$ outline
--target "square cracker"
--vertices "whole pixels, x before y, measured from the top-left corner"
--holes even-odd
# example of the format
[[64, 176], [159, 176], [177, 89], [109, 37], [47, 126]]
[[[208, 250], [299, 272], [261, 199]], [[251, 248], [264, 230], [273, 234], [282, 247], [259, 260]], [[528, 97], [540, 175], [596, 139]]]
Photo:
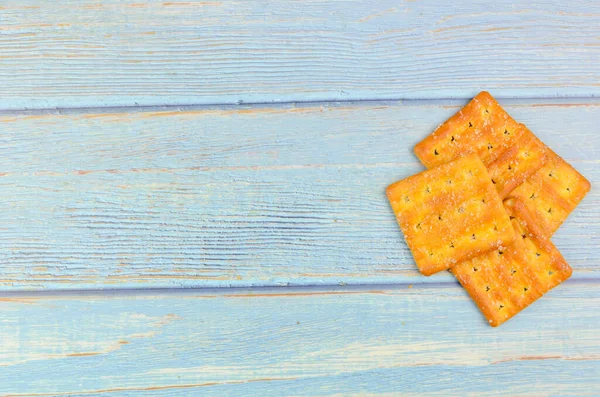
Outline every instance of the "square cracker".
[[531, 224], [538, 225], [547, 236], [551, 236], [566, 219], [591, 188], [589, 181], [582, 175], [553, 151], [547, 148], [548, 162], [518, 187], [507, 195], [507, 204], [511, 205], [517, 200], [523, 204], [513, 208], [515, 216]]
[[511, 242], [515, 236], [510, 220], [492, 183], [485, 167], [477, 155], [472, 154], [412, 176], [391, 185], [387, 188], [387, 195], [410, 250], [421, 273], [428, 276], [471, 258]]
[[415, 146], [414, 152], [424, 165], [428, 168], [439, 165], [469, 153], [476, 153], [487, 167], [494, 180], [497, 189], [502, 198], [543, 165], [545, 161], [545, 146], [523, 125], [515, 122], [488, 92], [482, 91], [457, 113], [441, 125], [431, 134]]
[[[490, 252], [459, 264], [450, 270], [467, 291], [491, 325], [495, 327], [511, 318], [553, 288], [570, 277], [572, 270], [560, 253], [541, 229], [535, 225], [513, 218], [513, 226], [518, 234], [516, 239], [509, 245]], [[515, 202], [516, 208], [523, 205], [519, 202]]]

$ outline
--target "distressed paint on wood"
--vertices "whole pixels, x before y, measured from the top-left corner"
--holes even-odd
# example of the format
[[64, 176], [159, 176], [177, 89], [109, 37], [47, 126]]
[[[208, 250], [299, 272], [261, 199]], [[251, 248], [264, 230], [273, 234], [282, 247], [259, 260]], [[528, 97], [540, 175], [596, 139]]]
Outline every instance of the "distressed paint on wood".
[[430, 2], [280, 1], [63, 1], [60, 5], [36, 0], [7, 0], [0, 5], [0, 109], [75, 107], [85, 109], [64, 114], [0, 114], [0, 237], [0, 285], [5, 289], [215, 287], [250, 285], [400, 283], [394, 286], [233, 289], [88, 293], [56, 291], [39, 294], [0, 293], [0, 396], [180, 395], [229, 396], [466, 396], [600, 396], [598, 320], [598, 195], [595, 189], [554, 240], [575, 269], [575, 277], [499, 329], [490, 329], [462, 289], [446, 274], [427, 280], [417, 274], [383, 196], [385, 184], [421, 169], [409, 149], [457, 108], [448, 102], [374, 103], [209, 109], [140, 113], [138, 107], [103, 115], [90, 107], [411, 98], [467, 98], [484, 88], [503, 98], [580, 97], [579, 104], [512, 102], [509, 111], [569, 160], [596, 185], [598, 180], [598, 101], [600, 5], [593, 2], [530, 2], [525, 6], [460, 1], [443, 8]]
[[[294, 166], [317, 167], [331, 164], [349, 166], [404, 163], [418, 165], [418, 159], [411, 154], [413, 146], [459, 109], [467, 101], [390, 101], [259, 106], [234, 106], [187, 108], [169, 108], [158, 111], [124, 108], [97, 112], [70, 110], [55, 112], [6, 112], [0, 115], [0, 169], [4, 174], [37, 172], [86, 174], [94, 171], [119, 170], [148, 170], [159, 172], [163, 169], [196, 169], [200, 171], [248, 169], [256, 170]], [[600, 104], [598, 100], [575, 101], [539, 100], [501, 100], [502, 104], [517, 121], [524, 123], [565, 158], [577, 165], [597, 161], [600, 143], [595, 128], [600, 119]]]
[[55, 3], [41, 0], [4, 0], [0, 12], [0, 108], [36, 108], [181, 104], [416, 98], [468, 98], [487, 87], [503, 97], [599, 96], [600, 54], [600, 3], [580, 0], [565, 2], [530, 1], [522, 5], [491, 1], [456, 1], [450, 6], [431, 1], [354, 1], [350, 0], [270, 1], [193, 1], [179, 2], [124, 0], [64, 0], [58, 8]]
[[[423, 169], [411, 152], [412, 146], [456, 110], [456, 106], [381, 103], [369, 104], [204, 110], [180, 112], [43, 115], [2, 115], [0, 121], [3, 131], [0, 148], [0, 195], [2, 242], [0, 246], [0, 283], [4, 289], [211, 287], [281, 285], [454, 282], [447, 273], [426, 278], [418, 273], [383, 193], [387, 184]], [[595, 186], [600, 179], [598, 156], [600, 137], [595, 130], [600, 114], [600, 105], [508, 105], [508, 110], [584, 173]], [[598, 226], [599, 195], [594, 189], [553, 240], [576, 271], [573, 278], [596, 278], [600, 272]]]
[[441, 287], [394, 287], [386, 289], [283, 289], [199, 291], [157, 296], [150, 293], [105, 296], [78, 294], [41, 296], [15, 295], [3, 298], [0, 307], [0, 396], [67, 395], [134, 395], [273, 396], [331, 396], [396, 395], [402, 391], [409, 395], [482, 396], [598, 395], [599, 389], [597, 374], [600, 357], [600, 340], [597, 336], [597, 309], [600, 302], [597, 283], [567, 282], [498, 329], [490, 328], [458, 284]]

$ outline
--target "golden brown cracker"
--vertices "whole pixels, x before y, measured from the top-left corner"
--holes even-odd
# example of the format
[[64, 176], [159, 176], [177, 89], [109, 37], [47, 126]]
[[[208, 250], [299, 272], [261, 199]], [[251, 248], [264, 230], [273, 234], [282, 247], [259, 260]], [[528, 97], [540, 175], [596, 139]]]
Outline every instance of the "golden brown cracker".
[[487, 165], [488, 172], [501, 198], [503, 198], [532, 175], [547, 162], [546, 146], [530, 131], [522, 123], [519, 127], [520, 132], [520, 136], [516, 143], [499, 156], [497, 159]]
[[[451, 271], [473, 299], [490, 324], [495, 327], [503, 323], [518, 313], [557, 285], [570, 277], [572, 270], [560, 253], [541, 229], [524, 221], [513, 218], [513, 227], [518, 233], [517, 238], [510, 244], [454, 266]], [[516, 202], [517, 208], [522, 203]]]
[[420, 173], [390, 185], [387, 189], [387, 195], [409, 247], [420, 271], [427, 276], [450, 267], [455, 264], [486, 252], [504, 244], [510, 243], [515, 235], [510, 221], [485, 167], [477, 155], [472, 154]]
[[457, 157], [471, 153], [476, 153], [486, 165], [495, 160], [518, 141], [521, 131], [517, 122], [510, 117], [492, 96], [488, 92], [482, 91], [457, 113], [441, 125], [431, 134], [415, 146], [414, 150], [416, 155], [426, 167], [430, 168], [452, 160]]
[[551, 236], [566, 219], [591, 188], [589, 181], [570, 165], [547, 147], [548, 162], [519, 186], [507, 195], [507, 204], [511, 205], [517, 200], [524, 204], [514, 208], [515, 216], [530, 223], [538, 225], [547, 236]]
[[457, 113], [439, 127], [425, 139], [415, 146], [414, 151], [417, 156], [425, 166], [432, 167], [469, 153], [477, 153], [487, 167], [499, 193], [502, 198], [543, 165], [546, 161], [545, 146], [523, 125], [511, 118], [490, 94], [484, 91], [479, 94]]

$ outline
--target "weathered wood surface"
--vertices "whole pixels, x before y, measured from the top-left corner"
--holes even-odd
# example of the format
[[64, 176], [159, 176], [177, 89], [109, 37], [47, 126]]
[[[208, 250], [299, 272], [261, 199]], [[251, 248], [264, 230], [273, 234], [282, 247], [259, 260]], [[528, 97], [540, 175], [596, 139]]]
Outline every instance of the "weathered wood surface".
[[600, 69], [600, 3], [596, 1], [533, 1], [509, 4], [492, 0], [476, 2], [463, 0], [444, 5], [431, 1], [382, 1], [326, 0], [245, 1], [75, 0], [56, 2], [37, 0], [4, 0], [0, 6], [0, 108], [120, 106], [181, 104], [419, 98], [469, 98], [485, 87], [504, 97], [598, 96]]
[[459, 285], [360, 289], [305, 289], [227, 290], [157, 295], [150, 293], [119, 295], [12, 296], [0, 298], [0, 396], [98, 396], [111, 395], [140, 396], [200, 395], [205, 396], [510, 396], [599, 396], [598, 372], [600, 356], [597, 310], [600, 300], [598, 283], [568, 281], [498, 329], [490, 328]]
[[[428, 1], [241, 1], [7, 0], [0, 3], [0, 295], [0, 396], [398, 396], [600, 396], [600, 340], [598, 336], [600, 293], [599, 179], [600, 117], [600, 3], [591, 1], [506, 3], [489, 0], [441, 5]], [[574, 269], [574, 277], [497, 330], [489, 327], [469, 298], [448, 273], [426, 278], [418, 274], [383, 193], [387, 184], [422, 169], [410, 149], [480, 89], [490, 90], [509, 111], [592, 181], [593, 190], [553, 239]]]
[[[270, 108], [206, 109], [183, 111], [18, 116], [0, 115], [1, 134], [0, 157], [1, 214], [0, 279], [3, 289], [186, 287], [432, 282], [453, 282], [448, 273], [427, 278], [418, 273], [383, 192], [387, 184], [423, 169], [412, 153], [412, 146], [457, 109], [457, 105], [384, 103], [353, 104]], [[598, 160], [600, 105], [565, 105], [513, 104], [506, 108], [596, 184], [600, 179]], [[600, 271], [598, 223], [600, 199], [595, 188], [553, 239], [575, 270], [574, 278], [598, 277]]]

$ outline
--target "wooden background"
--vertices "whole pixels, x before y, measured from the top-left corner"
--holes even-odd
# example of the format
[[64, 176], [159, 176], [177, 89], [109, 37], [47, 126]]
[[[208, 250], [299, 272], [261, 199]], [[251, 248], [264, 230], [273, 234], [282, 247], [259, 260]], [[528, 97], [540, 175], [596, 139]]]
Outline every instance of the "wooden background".
[[[489, 0], [456, 2], [315, 0], [165, 2], [161, 1], [86, 0], [76, 1], [5, 0], [0, 5], [0, 191], [0, 396], [457, 396], [600, 396], [600, 231], [600, 197], [596, 188], [600, 179], [600, 3], [591, 1], [506, 3]], [[573, 278], [500, 328], [491, 328], [449, 273], [426, 278], [417, 271], [383, 192], [388, 184], [423, 169], [412, 153], [413, 146], [482, 89], [490, 91], [518, 121], [523, 122], [591, 181], [593, 189], [552, 240], [574, 269]]]

